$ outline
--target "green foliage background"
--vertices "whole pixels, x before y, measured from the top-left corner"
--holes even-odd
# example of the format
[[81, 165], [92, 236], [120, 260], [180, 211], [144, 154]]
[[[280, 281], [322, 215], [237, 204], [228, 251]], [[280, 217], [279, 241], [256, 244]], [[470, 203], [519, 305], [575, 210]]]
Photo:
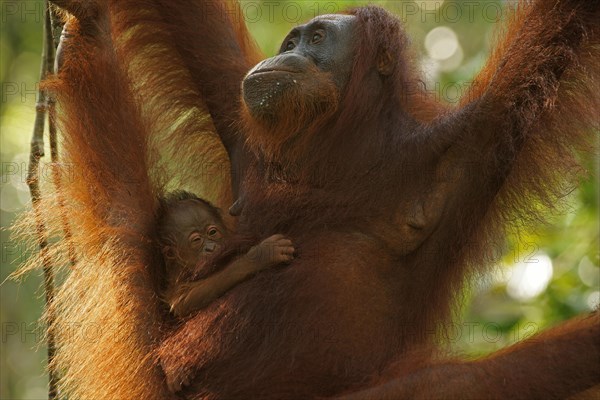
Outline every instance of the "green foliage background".
[[[452, 350], [474, 356], [484, 354], [523, 338], [543, 328], [590, 309], [598, 301], [600, 277], [598, 235], [598, 161], [591, 158], [588, 162], [590, 177], [566, 200], [561, 213], [552, 217], [552, 224], [521, 233], [519, 240], [511, 238], [504, 261], [493, 274], [474, 283], [464, 296], [464, 306], [458, 316], [458, 323], [447, 330], [448, 342]], [[0, 12], [1, 25], [0, 48], [0, 78], [2, 89], [0, 131], [2, 178], [0, 215], [3, 229], [0, 233], [2, 242], [0, 276], [0, 321], [1, 325], [0, 355], [0, 399], [46, 399], [45, 350], [40, 329], [36, 326], [43, 307], [40, 273], [32, 273], [20, 282], [4, 281], [30, 253], [22, 244], [10, 238], [7, 230], [18, 213], [30, 206], [25, 181], [29, 143], [35, 112], [35, 91], [38, 79], [42, 39], [42, 1], [2, 1]], [[456, 89], [468, 83], [484, 62], [488, 52], [493, 31], [497, 24], [494, 18], [501, 2], [495, 1], [470, 2], [470, 9], [463, 1], [371, 1], [385, 7], [403, 18], [419, 55], [427, 55], [425, 39], [432, 29], [443, 26], [453, 31], [460, 45], [461, 58], [452, 57], [437, 64], [425, 56], [419, 60], [429, 72], [428, 86], [450, 102], [456, 99]], [[339, 11], [348, 7], [367, 3], [363, 1], [249, 1], [243, 0], [245, 20], [266, 55], [274, 55], [289, 28], [318, 14]], [[552, 260], [552, 277], [543, 293], [528, 299], [516, 299], [507, 294], [506, 283], [513, 264], [517, 262], [535, 265], [541, 254], [547, 254]]]

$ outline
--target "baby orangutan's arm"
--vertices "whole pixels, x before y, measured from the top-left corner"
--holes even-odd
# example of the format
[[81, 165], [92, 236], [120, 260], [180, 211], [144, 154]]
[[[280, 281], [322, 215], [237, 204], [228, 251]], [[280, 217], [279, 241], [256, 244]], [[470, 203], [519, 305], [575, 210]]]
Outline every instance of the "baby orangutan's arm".
[[246, 254], [234, 260], [224, 268], [207, 278], [198, 281], [182, 283], [174, 292], [175, 294], [169, 302], [173, 313], [178, 317], [184, 317], [207, 306], [235, 286], [249, 278], [256, 273], [264, 269], [283, 263], [291, 262], [293, 258], [294, 248], [291, 241], [279, 233], [266, 239], [256, 246], [252, 247]]

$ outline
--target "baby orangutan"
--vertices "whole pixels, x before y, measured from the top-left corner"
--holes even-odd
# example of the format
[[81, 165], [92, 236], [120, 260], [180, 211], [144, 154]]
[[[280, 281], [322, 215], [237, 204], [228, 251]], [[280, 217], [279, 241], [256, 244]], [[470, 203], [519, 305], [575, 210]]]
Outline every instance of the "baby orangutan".
[[183, 191], [176, 191], [162, 198], [158, 221], [161, 250], [165, 261], [167, 282], [161, 298], [169, 305], [172, 313], [178, 317], [184, 317], [203, 308], [235, 286], [263, 269], [293, 260], [294, 248], [291, 241], [280, 234], [271, 236], [252, 248], [245, 254], [235, 258], [222, 269], [203, 279], [191, 281], [190, 278], [200, 262], [207, 259], [222, 246], [229, 234], [218, 209], [208, 202], [189, 192]]

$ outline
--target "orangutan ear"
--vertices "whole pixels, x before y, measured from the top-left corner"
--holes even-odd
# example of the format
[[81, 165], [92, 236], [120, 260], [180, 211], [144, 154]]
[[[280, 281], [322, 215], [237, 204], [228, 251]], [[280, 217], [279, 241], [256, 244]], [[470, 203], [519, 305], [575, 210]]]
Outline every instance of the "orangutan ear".
[[388, 76], [393, 72], [394, 68], [394, 63], [390, 52], [386, 48], [379, 51], [377, 59], [377, 65], [378, 71], [381, 75]]
[[162, 254], [165, 259], [171, 259], [175, 258], [175, 252], [172, 246], [168, 245], [164, 245], [161, 249]]

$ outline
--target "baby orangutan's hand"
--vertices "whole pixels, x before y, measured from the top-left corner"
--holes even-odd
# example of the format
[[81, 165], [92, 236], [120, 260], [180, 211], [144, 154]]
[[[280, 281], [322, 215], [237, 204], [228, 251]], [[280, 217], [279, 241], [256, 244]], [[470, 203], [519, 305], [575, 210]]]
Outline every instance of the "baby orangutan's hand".
[[251, 262], [257, 272], [258, 271], [282, 263], [290, 263], [294, 258], [294, 248], [292, 242], [281, 234], [276, 234], [264, 240], [256, 246], [252, 247], [246, 255], [247, 259]]

